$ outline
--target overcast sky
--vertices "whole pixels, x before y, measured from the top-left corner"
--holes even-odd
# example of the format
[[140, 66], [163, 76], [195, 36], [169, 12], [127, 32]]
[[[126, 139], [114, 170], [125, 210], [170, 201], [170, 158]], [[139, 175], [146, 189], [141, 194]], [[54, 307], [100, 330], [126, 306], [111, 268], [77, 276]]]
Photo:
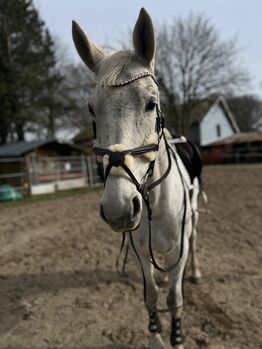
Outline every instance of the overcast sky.
[[93, 0], [34, 0], [40, 12], [40, 14], [53, 34], [60, 38], [62, 42], [67, 48], [67, 54], [75, 60], [78, 59], [73, 46], [71, 35], [71, 20], [74, 19], [81, 25], [89, 36], [96, 42], [101, 45], [105, 44], [116, 47], [119, 46], [119, 42], [127, 35], [127, 30], [133, 28], [136, 21], [140, 8], [145, 7], [152, 17], [153, 21], [156, 26], [162, 23], [172, 23], [174, 17], [179, 16], [185, 16], [191, 12], [201, 12], [205, 13], [212, 23], [219, 31], [223, 39], [230, 39], [233, 37], [238, 37], [238, 45], [242, 51], [240, 53], [242, 62], [250, 71], [252, 84], [248, 93], [258, 93], [262, 98], [262, 0], [189, 0], [178, 1], [172, 0]]

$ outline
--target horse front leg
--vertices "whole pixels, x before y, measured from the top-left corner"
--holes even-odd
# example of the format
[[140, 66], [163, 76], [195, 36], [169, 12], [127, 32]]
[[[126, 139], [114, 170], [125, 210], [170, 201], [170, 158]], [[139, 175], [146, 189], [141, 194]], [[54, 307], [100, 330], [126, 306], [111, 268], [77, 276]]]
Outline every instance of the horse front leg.
[[149, 319], [149, 323], [148, 328], [150, 332], [149, 349], [164, 349], [164, 344], [161, 337], [161, 324], [158, 312], [157, 311], [157, 307], [158, 287], [155, 281], [154, 274], [154, 270], [152, 265], [149, 261], [149, 256], [146, 251], [141, 248], [138, 241], [134, 241], [136, 252], [132, 249], [135, 260], [138, 264], [139, 268], [143, 270], [144, 276], [144, 289], [145, 305], [148, 312]]
[[[177, 267], [169, 273], [169, 290], [167, 298], [167, 305], [170, 310], [171, 316], [171, 328], [170, 341], [173, 348], [178, 349], [184, 349], [183, 343], [182, 326], [183, 304], [183, 281], [188, 254], [189, 245], [188, 240], [185, 236], [184, 248], [184, 252], [182, 257]], [[170, 254], [167, 258], [167, 263], [172, 263], [177, 257], [177, 251]]]

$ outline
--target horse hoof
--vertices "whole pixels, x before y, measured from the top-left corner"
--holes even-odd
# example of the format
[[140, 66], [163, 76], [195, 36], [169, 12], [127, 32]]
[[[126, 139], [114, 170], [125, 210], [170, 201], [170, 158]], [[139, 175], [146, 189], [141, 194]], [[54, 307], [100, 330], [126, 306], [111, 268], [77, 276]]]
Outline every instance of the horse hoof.
[[201, 282], [201, 276], [197, 277], [196, 276], [192, 276], [190, 279], [190, 281], [194, 284], [200, 284]]
[[174, 347], [172, 348], [177, 349], [184, 349], [184, 345], [183, 344], [179, 344]]
[[191, 282], [195, 284], [199, 284], [201, 280], [202, 276], [200, 270], [196, 269], [195, 269], [192, 274], [191, 279], [190, 277]]
[[164, 349], [164, 344], [162, 340], [161, 335], [158, 333], [154, 334], [152, 334], [150, 338], [149, 347], [149, 349]]

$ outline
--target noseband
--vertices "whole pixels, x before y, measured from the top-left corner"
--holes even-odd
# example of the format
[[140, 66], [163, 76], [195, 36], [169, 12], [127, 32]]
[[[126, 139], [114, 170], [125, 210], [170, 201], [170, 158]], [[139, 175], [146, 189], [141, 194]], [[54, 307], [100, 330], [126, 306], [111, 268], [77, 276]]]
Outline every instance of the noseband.
[[[156, 104], [157, 115], [156, 119], [155, 130], [158, 138], [157, 143], [153, 144], [142, 145], [138, 147], [121, 151], [114, 151], [107, 148], [94, 147], [94, 151], [96, 155], [101, 157], [108, 156], [108, 163], [105, 169], [103, 165], [103, 180], [105, 185], [111, 170], [114, 167], [121, 167], [127, 174], [136, 187], [137, 190], [141, 195], [146, 206], [148, 214], [149, 242], [150, 261], [156, 269], [162, 272], [168, 272], [174, 269], [178, 264], [182, 258], [184, 246], [184, 236], [185, 220], [187, 208], [187, 204], [185, 188], [182, 176], [177, 161], [176, 156], [166, 138], [164, 130], [164, 116], [160, 109], [158, 104]], [[182, 223], [180, 246], [180, 251], [178, 259], [172, 264], [166, 268], [160, 267], [157, 263], [154, 256], [152, 246], [151, 228], [152, 212], [149, 197], [149, 192], [165, 180], [165, 179], [169, 174], [172, 166], [171, 153], [172, 153], [176, 163], [184, 190], [184, 199], [183, 197], [184, 209]], [[155, 159], [151, 160], [147, 170], [140, 183], [125, 162], [125, 157], [129, 155], [136, 157], [152, 152], [158, 152], [162, 137], [163, 137], [165, 145], [168, 162], [167, 168], [164, 174], [154, 182], [149, 184], [149, 180], [152, 176], [154, 171]], [[125, 81], [113, 84], [107, 85], [108, 87], [115, 88], [124, 86], [145, 77], [151, 77], [158, 86], [158, 84], [154, 76], [150, 72], [146, 72], [129, 79]], [[131, 244], [140, 263], [144, 280], [144, 298], [146, 293], [145, 288], [146, 284], [145, 277], [140, 257], [135, 247], [132, 235], [132, 231], [128, 231]]]

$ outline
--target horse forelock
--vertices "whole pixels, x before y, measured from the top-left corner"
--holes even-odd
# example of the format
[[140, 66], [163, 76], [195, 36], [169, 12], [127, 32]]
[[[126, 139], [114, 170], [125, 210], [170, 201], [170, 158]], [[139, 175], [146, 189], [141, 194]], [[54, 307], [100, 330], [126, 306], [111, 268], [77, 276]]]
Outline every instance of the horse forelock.
[[118, 52], [113, 52], [109, 54], [104, 58], [100, 64], [99, 69], [99, 73], [97, 79], [97, 85], [100, 87], [104, 87], [115, 83], [120, 75], [127, 67], [131, 65], [133, 59], [133, 55], [131, 51], [116, 51]]
[[137, 74], [139, 67], [141, 71], [141, 64], [133, 52], [129, 50], [125, 50], [121, 51], [117, 51], [109, 54], [101, 61], [99, 68], [99, 72], [97, 78], [97, 87], [104, 87], [115, 84], [121, 76], [121, 79], [123, 79], [123, 74], [125, 79], [132, 77], [132, 75]]

